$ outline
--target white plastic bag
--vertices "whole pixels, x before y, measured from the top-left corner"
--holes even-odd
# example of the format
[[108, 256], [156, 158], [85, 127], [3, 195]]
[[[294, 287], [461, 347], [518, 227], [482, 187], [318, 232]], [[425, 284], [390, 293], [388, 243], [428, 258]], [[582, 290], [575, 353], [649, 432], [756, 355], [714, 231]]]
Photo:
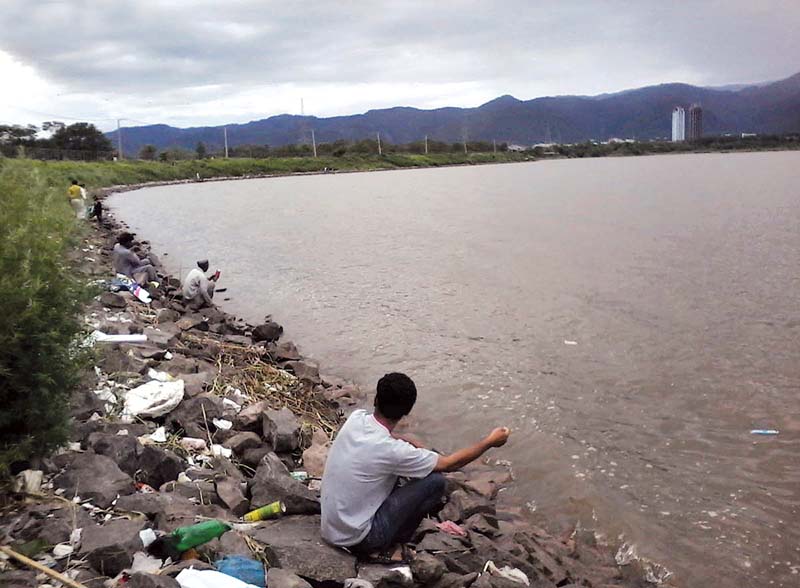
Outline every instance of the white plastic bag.
[[182, 588], [257, 588], [256, 586], [244, 582], [238, 579], [214, 570], [196, 570], [193, 568], [188, 568], [182, 570], [175, 578]]
[[184, 380], [177, 380], [170, 382], [164, 382], [153, 380], [129, 391], [125, 396], [123, 415], [129, 417], [138, 416], [151, 418], [165, 415], [173, 410], [182, 401], [184, 394]]
[[484, 567], [484, 573], [504, 578], [513, 582], [530, 586], [530, 582], [526, 574], [517, 568], [513, 568], [509, 566], [497, 567], [492, 560], [488, 560]]

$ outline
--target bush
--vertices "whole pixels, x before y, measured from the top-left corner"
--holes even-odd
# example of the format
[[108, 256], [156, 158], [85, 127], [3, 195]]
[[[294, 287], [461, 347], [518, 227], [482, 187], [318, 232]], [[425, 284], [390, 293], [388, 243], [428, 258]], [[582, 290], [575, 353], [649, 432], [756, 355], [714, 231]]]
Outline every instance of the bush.
[[81, 332], [80, 311], [86, 296], [85, 289], [67, 266], [66, 255], [76, 236], [76, 224], [63, 189], [48, 188], [45, 177], [35, 169], [6, 164], [0, 159], [0, 309], [0, 469], [0, 477], [7, 476], [11, 463], [44, 454], [66, 441], [70, 395], [77, 383], [81, 363], [73, 352], [76, 336]]

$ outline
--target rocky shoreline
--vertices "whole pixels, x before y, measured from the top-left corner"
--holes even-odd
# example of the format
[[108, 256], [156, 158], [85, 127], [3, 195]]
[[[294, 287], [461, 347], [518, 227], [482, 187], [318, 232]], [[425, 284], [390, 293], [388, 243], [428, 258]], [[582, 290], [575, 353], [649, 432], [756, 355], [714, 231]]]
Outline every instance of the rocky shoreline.
[[[649, 569], [634, 560], [621, 562], [609, 548], [598, 544], [594, 532], [579, 529], [560, 539], [530, 525], [518, 510], [499, 507], [497, 493], [514, 478], [509, 469], [479, 464], [448, 476], [448, 501], [437, 518], [424, 521], [415, 538], [417, 556], [405, 567], [360, 563], [349, 552], [326, 545], [319, 537], [319, 484], [330, 440], [346, 414], [368, 399], [356, 385], [324, 375], [289, 342], [280, 340], [283, 328], [271, 321], [252, 326], [214, 307], [193, 312], [182, 304], [178, 279], [163, 274], [159, 288], [150, 290], [154, 301], [144, 305], [128, 292], [103, 291], [84, 311], [88, 329], [108, 335], [146, 335], [144, 343], [107, 343], [97, 336], [89, 342], [95, 354], [95, 369], [87, 373], [69, 408], [74, 422], [69, 447], [29, 465], [3, 500], [1, 543], [87, 588], [123, 586], [134, 588], [181, 586], [174, 578], [185, 568], [208, 570], [224, 557], [244, 556], [264, 563], [268, 587], [412, 586], [496, 588], [524, 585], [520, 577], [510, 578], [504, 567], [522, 572], [531, 587], [646, 586]], [[183, 554], [179, 562], [163, 562], [147, 554], [145, 539], [152, 530], [163, 534], [210, 518], [227, 522], [234, 529]], [[93, 226], [72, 261], [87, 279], [105, 284], [112, 279], [111, 248], [123, 225], [109, 218], [100, 227]], [[66, 585], [0, 552], [0, 585], [9, 587]], [[284, 516], [250, 525], [240, 519], [246, 512], [278, 500], [287, 505]], [[142, 240], [136, 252], [158, 262]], [[142, 186], [104, 189], [103, 194]]]

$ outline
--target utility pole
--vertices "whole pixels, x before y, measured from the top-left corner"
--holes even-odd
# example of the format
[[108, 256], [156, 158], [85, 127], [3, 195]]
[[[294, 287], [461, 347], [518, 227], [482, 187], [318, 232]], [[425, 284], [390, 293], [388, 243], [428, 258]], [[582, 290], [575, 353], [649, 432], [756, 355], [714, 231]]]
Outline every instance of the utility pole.
[[301, 116], [304, 116], [304, 100], [301, 96], [300, 103]]
[[122, 119], [117, 119], [118, 144], [118, 159], [121, 160], [123, 159], [123, 152], [122, 141], [121, 128], [120, 124]]
[[317, 151], [315, 139], [315, 133], [313, 129], [311, 131], [312, 144], [313, 150], [313, 154], [314, 158], [317, 158]]
[[463, 141], [464, 153], [466, 154], [468, 153], [467, 149], [467, 145], [466, 134], [463, 139]]
[[225, 127], [223, 128], [224, 136], [224, 154], [225, 159], [227, 159], [229, 155], [228, 150], [228, 145], [227, 128]]
[[496, 155], [497, 151], [496, 140], [493, 139], [493, 151]]
[[424, 142], [425, 150], [425, 154], [427, 155], [429, 151], [428, 150], [428, 135], [425, 135]]
[[378, 151], [379, 155], [382, 155], [382, 151], [380, 138], [380, 134], [381, 133], [377, 132], [377, 141]]

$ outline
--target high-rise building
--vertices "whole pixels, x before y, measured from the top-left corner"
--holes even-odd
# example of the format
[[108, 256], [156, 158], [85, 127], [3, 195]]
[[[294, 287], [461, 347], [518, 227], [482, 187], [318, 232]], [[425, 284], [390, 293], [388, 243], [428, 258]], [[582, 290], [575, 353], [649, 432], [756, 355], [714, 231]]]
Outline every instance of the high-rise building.
[[672, 118], [672, 142], [681, 142], [685, 140], [685, 111], [681, 106], [677, 106], [673, 109]]
[[686, 140], [693, 141], [700, 139], [703, 133], [703, 112], [702, 107], [698, 104], [692, 104], [688, 111], [688, 126], [686, 136]]

